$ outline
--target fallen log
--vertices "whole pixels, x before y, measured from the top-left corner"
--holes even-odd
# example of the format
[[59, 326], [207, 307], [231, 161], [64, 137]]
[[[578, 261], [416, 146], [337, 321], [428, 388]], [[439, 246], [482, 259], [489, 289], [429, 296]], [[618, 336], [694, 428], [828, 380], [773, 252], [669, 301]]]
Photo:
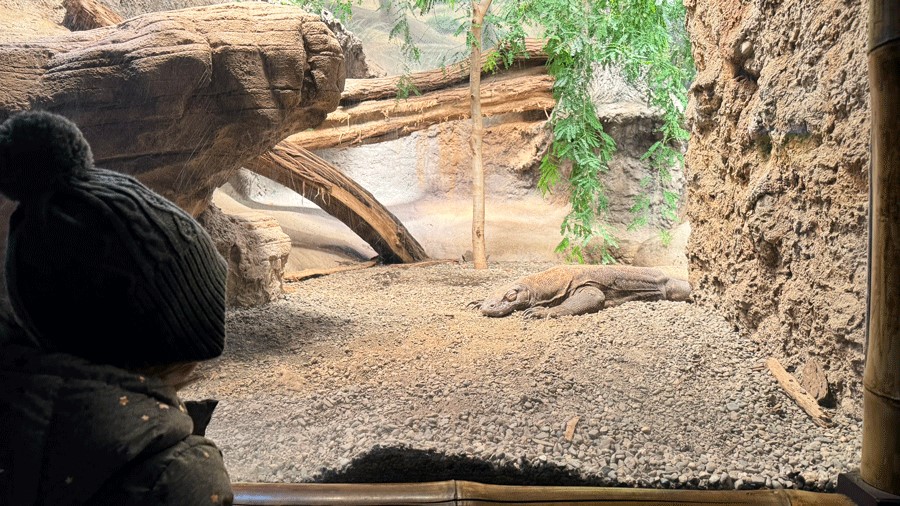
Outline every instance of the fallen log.
[[806, 392], [796, 379], [791, 374], [786, 371], [777, 359], [769, 357], [766, 361], [766, 365], [789, 397], [794, 400], [797, 405], [807, 413], [815, 424], [821, 427], [828, 427], [832, 425], [830, 418], [820, 409], [816, 400]]
[[222, 185], [247, 161], [255, 158], [292, 133], [314, 127], [338, 105], [344, 81], [343, 56], [339, 44], [324, 22], [298, 8], [257, 3], [236, 3], [147, 14], [110, 26], [21, 42], [0, 43], [0, 121], [19, 110], [39, 108], [65, 115], [78, 124], [91, 146], [97, 166], [131, 174], [196, 216], [207, 207], [214, 189]]
[[[340, 108], [329, 114], [325, 121], [314, 130], [303, 131], [288, 137], [291, 142], [310, 150], [374, 143], [399, 138], [442, 122], [470, 118], [468, 86], [459, 85], [402, 100], [394, 99], [374, 100]], [[481, 102], [483, 115], [487, 118], [504, 114], [538, 112], [549, 115], [556, 103], [552, 95], [553, 78], [547, 75], [542, 66], [524, 71], [502, 73], [486, 79], [482, 82]]]
[[[347, 79], [344, 91], [341, 96], [341, 105], [350, 105], [357, 102], [396, 98], [401, 84], [411, 85], [421, 93], [425, 93], [457, 84], [467, 81], [469, 77], [470, 61], [467, 59], [438, 69], [434, 69], [413, 73], [407, 76], [390, 76], [382, 78], [368, 79]], [[547, 54], [542, 50], [545, 43], [544, 39], [526, 39], [524, 52], [514, 56], [513, 66], [519, 68], [541, 65], [547, 61]], [[496, 51], [492, 50], [482, 55], [481, 59], [482, 69], [489, 58], [495, 57]], [[508, 72], [505, 68], [502, 72]]]
[[245, 168], [275, 181], [302, 195], [345, 224], [374, 249], [385, 263], [407, 263], [429, 259], [423, 247], [416, 241], [399, 220], [368, 192], [326, 161], [290, 141], [282, 141], [268, 152], [245, 164]]
[[308, 269], [286, 273], [283, 277], [284, 283], [292, 283], [338, 273], [364, 269], [372, 267], [379, 264], [376, 260], [371, 260], [366, 262], [352, 265], [346, 265], [330, 268]]

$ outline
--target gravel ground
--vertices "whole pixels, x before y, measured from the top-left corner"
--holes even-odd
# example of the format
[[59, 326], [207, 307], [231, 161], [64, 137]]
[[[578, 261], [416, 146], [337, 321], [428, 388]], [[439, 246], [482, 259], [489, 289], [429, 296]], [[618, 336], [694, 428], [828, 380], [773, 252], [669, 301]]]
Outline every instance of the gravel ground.
[[[717, 314], [695, 304], [671, 302], [629, 303], [591, 315], [536, 321], [518, 315], [492, 320], [465, 306], [517, 277], [551, 267], [543, 263], [496, 263], [483, 272], [465, 265], [443, 264], [426, 267], [380, 267], [332, 275], [289, 285], [290, 294], [267, 306], [228, 313], [229, 343], [224, 356], [204, 366], [204, 378], [183, 392], [184, 399], [216, 398], [221, 401], [207, 433], [223, 450], [233, 481], [312, 482], [390, 446], [474, 459], [509, 468], [556, 465], [592, 482], [611, 485], [700, 488], [797, 488], [832, 491], [839, 473], [854, 469], [859, 461], [861, 421], [835, 413], [835, 427], [820, 429], [786, 397], [763, 364], [766, 357]], [[568, 442], [564, 429], [577, 416], [573, 439]]]

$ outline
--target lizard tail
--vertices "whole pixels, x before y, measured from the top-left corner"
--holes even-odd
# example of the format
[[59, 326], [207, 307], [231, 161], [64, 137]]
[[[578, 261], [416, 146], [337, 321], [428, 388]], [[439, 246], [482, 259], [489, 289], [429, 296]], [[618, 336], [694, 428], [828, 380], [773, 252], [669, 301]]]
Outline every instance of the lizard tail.
[[691, 289], [690, 285], [687, 281], [670, 278], [666, 283], [665, 288], [666, 300], [677, 301], [690, 301]]

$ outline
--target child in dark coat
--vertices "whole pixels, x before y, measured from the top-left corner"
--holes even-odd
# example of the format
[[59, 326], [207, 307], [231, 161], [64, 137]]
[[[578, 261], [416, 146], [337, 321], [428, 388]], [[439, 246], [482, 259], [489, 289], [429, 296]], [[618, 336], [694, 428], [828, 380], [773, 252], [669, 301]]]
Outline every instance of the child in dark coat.
[[90, 149], [77, 127], [65, 118], [45, 112], [18, 113], [0, 125], [0, 192], [19, 203], [11, 218], [7, 245], [6, 274], [9, 296], [18, 322], [0, 322], [0, 505], [61, 504], [231, 505], [232, 491], [220, 451], [202, 435], [204, 427], [196, 426], [175, 390], [190, 379], [195, 364], [221, 355], [224, 345], [226, 265], [207, 234], [191, 216], [129, 176], [94, 167]]

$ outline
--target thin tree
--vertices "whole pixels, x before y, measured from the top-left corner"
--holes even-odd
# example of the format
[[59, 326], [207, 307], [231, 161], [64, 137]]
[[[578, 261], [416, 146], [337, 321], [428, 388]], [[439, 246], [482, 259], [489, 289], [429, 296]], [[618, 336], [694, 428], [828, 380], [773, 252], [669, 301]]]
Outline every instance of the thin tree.
[[480, 86], [482, 68], [481, 63], [481, 57], [483, 40], [482, 32], [486, 15], [491, 4], [491, 0], [483, 0], [479, 2], [472, 0], [471, 42], [470, 67], [470, 95], [472, 128], [470, 140], [472, 160], [472, 173], [473, 211], [472, 230], [473, 260], [475, 269], [486, 269], [487, 265], [485, 241], [485, 201], [484, 172], [482, 154], [482, 146], [484, 130], [480, 99], [481, 95]]

